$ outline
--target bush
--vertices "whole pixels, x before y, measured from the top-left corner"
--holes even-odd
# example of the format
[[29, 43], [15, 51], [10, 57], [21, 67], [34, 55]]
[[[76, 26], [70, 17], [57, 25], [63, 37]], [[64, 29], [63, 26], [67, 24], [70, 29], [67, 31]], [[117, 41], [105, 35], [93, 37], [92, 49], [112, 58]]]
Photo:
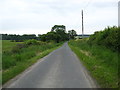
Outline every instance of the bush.
[[92, 35], [90, 37], [88, 41], [89, 44], [91, 45], [95, 44], [104, 46], [113, 50], [113, 51], [117, 51], [120, 52], [120, 43], [118, 39], [120, 38], [119, 34], [120, 36], [120, 26], [119, 28], [114, 26], [115, 27], [110, 27], [106, 28], [102, 31], [96, 32]]
[[12, 48], [12, 53], [19, 53], [20, 51], [20, 49], [27, 47], [24, 45], [26, 44], [18, 44]]
[[12, 53], [19, 53], [20, 49], [20, 48], [16, 46], [12, 48]]
[[24, 43], [25, 46], [36, 45], [45, 45], [49, 43], [41, 41], [40, 41], [33, 39], [29, 40], [26, 40]]
[[11, 51], [13, 52], [11, 53], [19, 53], [20, 52], [22, 48], [28, 48], [28, 47], [36, 45], [45, 46], [49, 44], [54, 44], [52, 42], [50, 43], [40, 41], [34, 40], [36, 39], [32, 39], [30, 40], [26, 40], [24, 43], [18, 44], [17, 45], [13, 47]]
[[25, 41], [25, 45], [35, 45], [39, 44], [37, 40], [33, 39]]

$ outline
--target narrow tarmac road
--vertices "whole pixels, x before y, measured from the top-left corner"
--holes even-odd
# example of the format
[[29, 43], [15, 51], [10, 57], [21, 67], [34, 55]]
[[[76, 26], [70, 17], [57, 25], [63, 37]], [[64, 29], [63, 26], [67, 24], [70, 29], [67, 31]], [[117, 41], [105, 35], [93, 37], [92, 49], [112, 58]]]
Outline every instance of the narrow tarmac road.
[[87, 73], [86, 69], [84, 67], [73, 52], [72, 52], [67, 43], [65, 43], [62, 47], [54, 51], [47, 56], [40, 60], [30, 68], [10, 83], [7, 86], [6, 84], [6, 88], [95, 88], [96, 86], [94, 82], [90, 76]]

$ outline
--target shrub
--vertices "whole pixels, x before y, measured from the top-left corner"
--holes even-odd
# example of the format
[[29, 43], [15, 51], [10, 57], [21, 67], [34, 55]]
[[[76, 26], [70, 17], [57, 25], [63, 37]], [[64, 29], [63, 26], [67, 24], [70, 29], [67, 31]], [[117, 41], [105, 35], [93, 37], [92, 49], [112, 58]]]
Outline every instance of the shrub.
[[26, 44], [18, 44], [12, 48], [12, 53], [19, 53], [20, 51], [20, 49], [27, 47], [24, 45]]
[[114, 26], [115, 27], [110, 27], [106, 28], [102, 31], [97, 32], [99, 31], [96, 32], [92, 35], [90, 37], [88, 41], [88, 42], [90, 45], [95, 44], [104, 46], [111, 49], [111, 50], [115, 51], [119, 51], [120, 53], [120, 49], [119, 46], [120, 48], [120, 43], [118, 39], [120, 38], [119, 34], [120, 36], [120, 26], [119, 28]]
[[11, 53], [19, 53], [20, 49], [20, 48], [16, 46], [14, 47], [13, 47], [11, 51], [13, 52]]
[[26, 45], [38, 45], [40, 43], [37, 41], [38, 40], [33, 39], [25, 41], [24, 45], [25, 44]]

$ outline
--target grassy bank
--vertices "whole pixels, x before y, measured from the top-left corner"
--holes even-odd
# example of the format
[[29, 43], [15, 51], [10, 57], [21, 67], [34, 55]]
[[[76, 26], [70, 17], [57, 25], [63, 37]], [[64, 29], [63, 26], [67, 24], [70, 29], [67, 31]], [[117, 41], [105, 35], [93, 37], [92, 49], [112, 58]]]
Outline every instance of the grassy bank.
[[2, 66], [3, 64], [2, 68], [3, 70], [2, 77], [3, 75], [2, 80], [2, 82], [3, 84], [20, 73], [33, 64], [39, 59], [45, 56], [51, 52], [56, 49], [63, 44], [61, 43], [49, 43], [41, 42], [37, 41], [37, 42], [33, 40], [32, 42], [30, 41], [24, 42], [24, 45], [22, 41], [21, 43], [16, 42], [12, 42], [4, 40], [2, 44], [3, 44], [3, 48], [2, 52], [3, 50], [2, 59]]
[[75, 52], [78, 57], [83, 63], [90, 72], [92, 76], [96, 79], [99, 85], [104, 88], [117, 88], [118, 86], [118, 57], [119, 59], [118, 54], [117, 52], [110, 51], [112, 50], [106, 48], [106, 47], [96, 45], [92, 45], [92, 46], [88, 44], [86, 40], [79, 40], [75, 41], [71, 40], [69, 43], [70, 48]]

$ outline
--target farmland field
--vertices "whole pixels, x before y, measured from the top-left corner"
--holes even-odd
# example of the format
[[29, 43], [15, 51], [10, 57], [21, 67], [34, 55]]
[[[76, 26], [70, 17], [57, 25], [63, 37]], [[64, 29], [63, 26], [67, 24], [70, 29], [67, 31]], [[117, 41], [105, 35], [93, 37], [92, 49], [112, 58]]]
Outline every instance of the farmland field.
[[9, 40], [2, 40], [2, 51], [9, 51], [13, 48], [12, 47], [16, 46], [16, 44], [24, 43], [22, 42], [12, 42]]

